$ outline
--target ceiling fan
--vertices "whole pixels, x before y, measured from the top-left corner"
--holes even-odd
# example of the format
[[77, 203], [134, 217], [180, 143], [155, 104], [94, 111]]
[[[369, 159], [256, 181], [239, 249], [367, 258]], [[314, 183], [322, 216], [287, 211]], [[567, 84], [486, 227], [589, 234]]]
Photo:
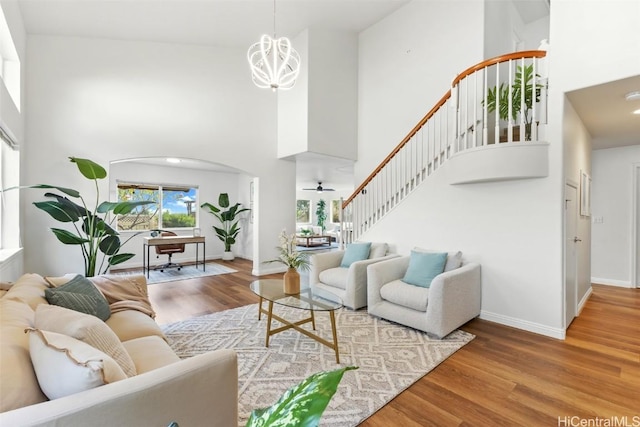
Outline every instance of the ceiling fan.
[[303, 190], [308, 191], [315, 191], [319, 193], [321, 193], [325, 191], [335, 191], [334, 189], [330, 188], [326, 188], [322, 187], [322, 183], [320, 182], [318, 182], [318, 186], [315, 188], [303, 188]]

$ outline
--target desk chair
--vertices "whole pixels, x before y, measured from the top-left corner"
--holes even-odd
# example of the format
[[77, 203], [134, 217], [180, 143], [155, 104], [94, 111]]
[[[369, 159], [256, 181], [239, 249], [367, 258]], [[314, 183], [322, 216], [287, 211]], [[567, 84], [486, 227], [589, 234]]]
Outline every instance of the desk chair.
[[[168, 255], [168, 262], [162, 265], [155, 267], [154, 270], [159, 270], [164, 273], [164, 269], [173, 268], [181, 269], [181, 265], [176, 263], [172, 263], [172, 255], [176, 253], [185, 253], [185, 244], [165, 244], [163, 245], [156, 245], [155, 248], [158, 259], [160, 255]], [[177, 236], [177, 234], [169, 231], [161, 232], [161, 237]]]

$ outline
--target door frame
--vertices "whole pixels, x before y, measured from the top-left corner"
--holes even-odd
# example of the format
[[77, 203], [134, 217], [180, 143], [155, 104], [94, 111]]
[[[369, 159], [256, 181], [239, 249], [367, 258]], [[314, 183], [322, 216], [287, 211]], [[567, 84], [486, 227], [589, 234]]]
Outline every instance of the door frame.
[[639, 275], [640, 273], [638, 265], [638, 254], [640, 242], [638, 235], [640, 231], [637, 227], [638, 221], [638, 217], [640, 214], [638, 207], [639, 200], [638, 199], [638, 193], [640, 189], [638, 181], [640, 180], [640, 163], [632, 163], [632, 191], [631, 198], [632, 202], [631, 221], [631, 257], [630, 261], [631, 271], [630, 277], [631, 279], [630, 288], [640, 288]]
[[[567, 265], [567, 256], [566, 245], [569, 237], [567, 234], [567, 220], [565, 195], [566, 193], [566, 187], [569, 186], [575, 189], [576, 198], [574, 206], [575, 222], [577, 231], [579, 216], [579, 183], [571, 179], [566, 179], [563, 188], [563, 234], [564, 238], [563, 243], [563, 288], [562, 299], [563, 303], [562, 310], [562, 318], [565, 331], [569, 328], [570, 322], [567, 325], [567, 283], [566, 279]], [[574, 319], [578, 314], [578, 303], [577, 299], [578, 285], [578, 279], [577, 275], [578, 267], [578, 259], [577, 252], [576, 250], [575, 263], [576, 270], [575, 275], [575, 288], [574, 293], [576, 298], [574, 302], [575, 306], [574, 310], [575, 314]]]

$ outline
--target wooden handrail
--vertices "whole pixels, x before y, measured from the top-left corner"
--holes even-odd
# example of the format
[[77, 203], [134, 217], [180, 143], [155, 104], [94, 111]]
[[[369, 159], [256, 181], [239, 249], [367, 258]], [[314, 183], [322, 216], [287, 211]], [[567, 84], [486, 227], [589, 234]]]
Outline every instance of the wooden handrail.
[[473, 73], [488, 66], [494, 65], [514, 59], [529, 58], [540, 58], [545, 57], [547, 52], [543, 50], [531, 50], [527, 51], [520, 51], [498, 56], [481, 62], [465, 70], [454, 79], [451, 86], [454, 87], [463, 79]]
[[[450, 89], [405, 137], [362, 183], [342, 205], [342, 209], [345, 209], [349, 204], [373, 179], [410, 140], [420, 129], [444, 104], [451, 97], [451, 91]], [[479, 70], [488, 66], [505, 62], [512, 59], [529, 58], [542, 58], [546, 56], [547, 52], [543, 50], [530, 50], [526, 51], [520, 51], [498, 56], [481, 62], [465, 70], [454, 79], [451, 87], [455, 87], [462, 79]]]
[[354, 199], [359, 192], [363, 190], [366, 186], [380, 171], [410, 140], [420, 129], [444, 104], [451, 96], [451, 91], [449, 90], [438, 102], [420, 121], [395, 148], [362, 183], [346, 201], [342, 205], [343, 209]]

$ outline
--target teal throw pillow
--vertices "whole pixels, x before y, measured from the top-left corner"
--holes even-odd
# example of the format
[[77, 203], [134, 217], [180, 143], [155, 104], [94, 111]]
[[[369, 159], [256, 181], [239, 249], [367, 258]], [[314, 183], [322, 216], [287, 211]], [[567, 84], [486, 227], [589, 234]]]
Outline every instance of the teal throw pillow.
[[81, 275], [77, 275], [70, 281], [56, 288], [49, 289], [45, 289], [45, 297], [50, 304], [59, 306], [87, 314], [93, 315], [105, 321], [110, 317], [111, 313], [107, 300], [92, 282]]
[[364, 242], [360, 243], [352, 243], [347, 245], [341, 264], [341, 267], [347, 268], [354, 262], [363, 260], [368, 259], [370, 251], [371, 246], [371, 242]]
[[409, 284], [417, 286], [429, 288], [433, 279], [444, 271], [444, 269], [447, 259], [447, 253], [430, 253], [411, 251], [409, 266], [402, 281]]

